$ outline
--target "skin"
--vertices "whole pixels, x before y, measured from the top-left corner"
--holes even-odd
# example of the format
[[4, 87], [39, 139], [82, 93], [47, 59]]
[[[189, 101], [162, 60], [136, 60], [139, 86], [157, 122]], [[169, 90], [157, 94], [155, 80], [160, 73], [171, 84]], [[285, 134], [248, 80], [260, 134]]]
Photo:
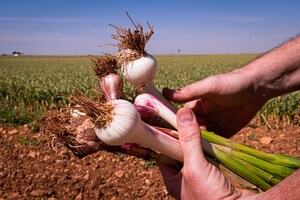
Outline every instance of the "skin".
[[299, 185], [300, 183], [300, 170], [298, 170], [280, 183], [267, 191], [263, 193], [257, 194], [244, 190], [238, 188], [234, 188], [226, 178], [215, 166], [211, 164], [205, 159], [201, 143], [201, 134], [199, 134], [199, 125], [196, 119], [196, 117], [192, 110], [188, 108], [182, 108], [177, 113], [178, 134], [183, 155], [184, 163], [182, 169], [178, 170], [169, 165], [159, 164], [160, 169], [162, 173], [165, 184], [170, 195], [177, 199], [186, 199], [190, 200], [197, 199], [206, 199], [213, 200], [218, 199], [222, 200], [227, 199], [241, 199], [280, 200], [285, 199], [294, 200], [299, 199], [300, 193]]
[[179, 89], [174, 89], [164, 88], [163, 93], [170, 101], [185, 103], [185, 108], [180, 109], [177, 113], [178, 133], [184, 159], [184, 164], [182, 169], [178, 170], [166, 165], [160, 164], [160, 168], [167, 188], [170, 194], [177, 199], [270, 199], [274, 200], [285, 199], [297, 199], [300, 195], [300, 169], [277, 185], [265, 192], [258, 194], [254, 194], [247, 191], [234, 188], [219, 170], [205, 160], [201, 146], [201, 137], [198, 133], [199, 124], [206, 129], [227, 137], [231, 136], [247, 125], [256, 114], [267, 101], [275, 97], [295, 91], [300, 90], [300, 37], [297, 37], [272, 50], [250, 63], [241, 68], [230, 72], [209, 77], [197, 82]]
[[183, 155], [184, 164], [182, 170], [177, 170], [170, 166], [159, 164], [163, 175], [164, 181], [170, 194], [177, 199], [188, 199], [190, 200], [199, 198], [204, 199], [236, 199], [247, 196], [254, 195], [246, 190], [235, 189], [219, 170], [205, 159], [201, 143], [201, 136], [199, 133], [199, 126], [195, 115], [190, 108], [182, 108], [177, 113], [177, 118], [178, 134]]
[[163, 93], [166, 98], [174, 102], [184, 103], [195, 112], [200, 124], [217, 134], [227, 137], [231, 136], [247, 125], [267, 101], [275, 97], [300, 89], [300, 37], [298, 37], [265, 54], [259, 58], [243, 67], [227, 73], [208, 77], [202, 80], [178, 89], [174, 89], [164, 88]]

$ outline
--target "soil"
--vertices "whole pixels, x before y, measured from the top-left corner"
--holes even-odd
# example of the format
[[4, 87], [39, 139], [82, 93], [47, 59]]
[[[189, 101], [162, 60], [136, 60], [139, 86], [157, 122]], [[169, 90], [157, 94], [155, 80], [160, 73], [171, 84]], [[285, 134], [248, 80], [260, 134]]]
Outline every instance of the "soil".
[[[35, 133], [26, 125], [17, 127], [1, 125], [0, 131], [0, 200], [5, 199], [74, 199], [78, 200], [85, 199], [173, 199], [169, 195], [164, 184], [158, 167], [155, 163], [130, 156], [105, 152], [99, 152], [81, 159], [73, 155], [71, 151], [67, 150], [56, 152], [51, 148], [48, 141], [39, 141], [40, 136], [39, 133]], [[300, 128], [297, 126], [288, 126], [274, 130], [259, 127], [251, 125], [246, 127], [232, 138], [237, 141], [267, 152], [286, 154], [300, 158]]]

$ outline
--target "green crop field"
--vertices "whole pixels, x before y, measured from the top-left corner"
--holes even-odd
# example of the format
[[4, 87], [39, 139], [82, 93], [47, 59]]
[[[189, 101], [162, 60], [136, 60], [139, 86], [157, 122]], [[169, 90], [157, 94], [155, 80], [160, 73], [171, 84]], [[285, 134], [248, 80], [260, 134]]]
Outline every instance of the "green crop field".
[[[40, 115], [52, 105], [60, 102], [64, 104], [68, 103], [65, 96], [71, 94], [73, 89], [77, 88], [89, 95], [93, 95], [92, 90], [98, 89], [97, 80], [90, 67], [92, 64], [89, 58], [82, 56], [22, 56], [18, 57], [4, 56], [0, 56], [0, 123], [19, 124], [30, 123]], [[256, 58], [258, 55], [245, 54], [241, 55], [181, 55], [155, 56], [158, 62], [159, 67], [155, 82], [156, 86], [160, 89], [167, 87], [176, 88], [199, 80], [211, 75], [228, 71], [240, 67]], [[265, 120], [272, 119], [279, 123], [283, 121], [286, 123], [299, 125], [299, 116], [300, 92], [294, 92], [294, 93], [279, 97], [268, 102], [258, 115], [259, 120]], [[125, 87], [126, 94], [130, 96], [134, 96], [134, 89], [126, 82]]]

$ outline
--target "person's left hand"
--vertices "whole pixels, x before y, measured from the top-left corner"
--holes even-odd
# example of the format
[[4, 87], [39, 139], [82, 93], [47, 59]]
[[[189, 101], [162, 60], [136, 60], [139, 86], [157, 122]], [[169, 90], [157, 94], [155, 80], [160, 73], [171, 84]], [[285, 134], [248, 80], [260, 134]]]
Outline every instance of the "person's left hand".
[[201, 143], [201, 136], [199, 133], [199, 126], [196, 117], [190, 108], [181, 108], [177, 113], [177, 119], [178, 133], [183, 155], [184, 162], [183, 167], [180, 171], [171, 166], [159, 164], [167, 189], [171, 196], [175, 197], [177, 199], [211, 199], [236, 199], [247, 196], [255, 195], [255, 194], [245, 190], [234, 188], [221, 172], [213, 165], [211, 164], [205, 159]]

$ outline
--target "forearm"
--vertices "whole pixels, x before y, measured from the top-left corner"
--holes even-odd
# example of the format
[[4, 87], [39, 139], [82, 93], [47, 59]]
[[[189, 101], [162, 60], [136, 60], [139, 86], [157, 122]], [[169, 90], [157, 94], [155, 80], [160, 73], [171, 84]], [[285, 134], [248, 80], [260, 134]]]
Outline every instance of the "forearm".
[[[258, 102], [265, 102], [272, 98], [295, 91], [300, 90], [300, 35], [296, 38], [291, 40], [267, 53], [240, 69], [245, 76], [252, 80], [256, 98]], [[300, 195], [300, 168], [297, 171], [277, 185], [269, 190], [254, 197], [254, 199], [258, 198], [264, 200], [270, 199], [274, 200], [287, 199], [299, 199]]]
[[291, 200], [295, 199], [299, 199], [300, 195], [300, 186], [299, 188], [300, 180], [300, 169], [298, 169], [298, 170], [277, 185], [265, 192], [258, 195], [258, 199], [265, 200], [270, 200], [268, 199], [276, 200], [287, 199]]
[[287, 93], [295, 91], [300, 89], [300, 36], [292, 40], [267, 53], [261, 57], [250, 63], [244, 67], [244, 70], [252, 73], [254, 79], [255, 85], [254, 85], [256, 93], [257, 98], [261, 99], [266, 101], [270, 99]]

